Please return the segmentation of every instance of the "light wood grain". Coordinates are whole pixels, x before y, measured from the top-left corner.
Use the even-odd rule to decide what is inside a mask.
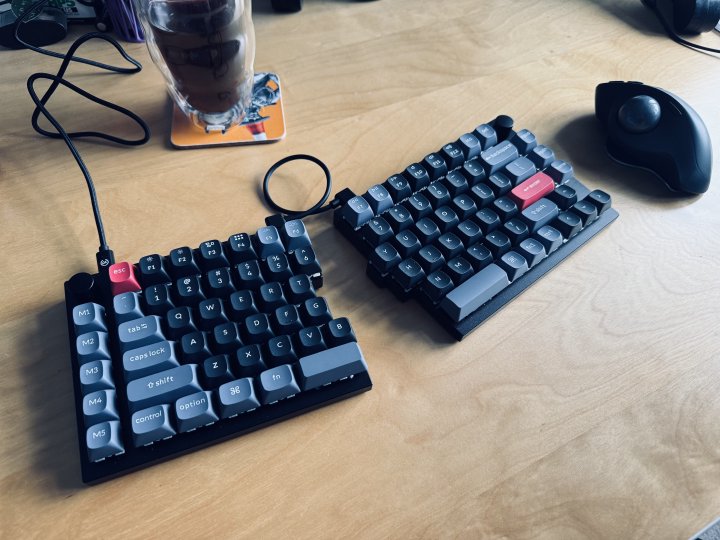
[[[362,259],[333,228],[328,215],[307,220],[327,277],[323,291],[335,314],[351,317],[374,379],[372,392],[90,489],[81,486],[61,283],[76,271],[92,270],[97,239],[82,177],[62,143],[38,137],[28,125],[32,109],[24,81],[33,70],[54,71],[58,63],[28,51],[1,51],[0,213],[3,293],[0,305],[0,537],[440,538],[686,538],[720,514],[720,284],[720,180],[716,171],[710,191],[700,198],[675,198],[650,174],[611,163],[593,114],[595,85],[610,80],[642,80],[668,89],[687,99],[704,119],[714,141],[720,140],[717,100],[720,59],[673,45],[639,1],[384,0],[366,3],[308,0],[300,15],[275,15],[264,2],[256,2],[257,68],[277,70],[282,78],[289,136],[284,142],[265,146],[176,151],[168,145],[169,107],[162,80],[142,44],[127,47],[147,68],[133,77],[102,74],[83,66],[72,67],[73,81],[135,111],[150,123],[154,137],[143,147],[129,149],[88,142],[78,144],[96,181],[108,237],[119,259],[137,260],[141,256],[257,228],[268,211],[258,197],[259,181],[269,165],[289,153],[306,152],[321,156],[332,169],[336,186],[362,191],[481,122],[506,112],[571,162],[584,182],[611,192],[620,220],[460,343],[453,343],[415,303],[400,304],[365,278]],[[51,106],[71,129],[101,123],[111,130],[133,133],[125,121],[61,92]],[[323,192],[315,170],[300,166],[277,177],[285,204],[305,207]],[[85,54],[116,63],[109,48],[94,46]],[[717,35],[696,38],[717,45]]]

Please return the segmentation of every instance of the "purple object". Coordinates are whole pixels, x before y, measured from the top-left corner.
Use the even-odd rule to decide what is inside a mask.
[[[106,0],[106,8],[113,28],[116,34],[123,39],[129,42],[144,42],[144,35],[142,27],[138,19],[132,0]]]

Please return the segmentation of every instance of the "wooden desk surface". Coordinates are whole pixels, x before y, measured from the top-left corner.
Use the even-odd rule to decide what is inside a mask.
[[[28,51],[1,52],[0,195],[3,293],[0,311],[0,537],[30,537],[411,538],[686,538],[720,514],[720,284],[720,164],[717,157],[711,191],[698,198],[674,198],[651,175],[611,163],[593,115],[595,85],[610,80],[640,80],[670,89],[694,105],[717,144],[720,138],[717,101],[720,59],[682,48],[660,34],[657,20],[636,1],[383,0],[371,3],[308,0],[303,13],[282,17],[256,1],[257,68],[278,71],[284,82],[288,137],[279,144],[176,152],[168,145],[168,103],[163,82],[142,44],[127,47],[147,68],[135,76],[104,75],[82,66],[72,67],[73,81],[137,112],[150,123],[154,134],[147,146],[131,149],[85,142],[78,145],[95,178],[109,240],[120,261],[258,227],[268,212],[257,195],[260,179],[270,164],[289,153],[308,152],[323,158],[333,170],[336,191],[347,185],[360,192],[480,123],[505,112],[574,164],[579,179],[611,193],[622,218],[461,343],[453,343],[415,303],[402,304],[366,279],[361,259],[333,228],[328,215],[307,220],[327,276],[324,289],[334,313],[351,317],[375,382],[372,392],[90,489],[81,486],[62,285],[76,271],[93,271],[96,235],[83,179],[63,143],[39,137],[28,125],[33,107],[24,86],[31,71],[55,71],[59,63]],[[69,129],[102,125],[130,133],[122,119],[61,93],[52,105]],[[322,192],[315,170],[299,165],[280,196],[287,205],[306,206]],[[92,46],[92,57],[117,62],[106,47]],[[718,45],[718,36],[706,35],[700,42]]]

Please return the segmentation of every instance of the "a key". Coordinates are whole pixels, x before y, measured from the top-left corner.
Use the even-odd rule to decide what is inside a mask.
[[[421,193],[417,193],[406,200],[405,207],[410,211],[412,218],[416,221],[431,214],[432,212],[432,208],[429,200]]]
[[[275,323],[276,323],[277,335],[287,335],[295,333],[303,327],[300,319],[300,315],[297,309],[294,305],[290,304],[278,308],[274,311]]]
[[[73,323],[76,335],[94,331],[106,332],[107,330],[105,311],[104,307],[98,304],[92,302],[88,302],[74,307],[72,313]]]
[[[545,171],[556,183],[560,184],[564,183],[573,177],[573,168],[570,163],[560,160],[554,160]]]
[[[424,194],[431,204],[432,208],[438,208],[449,203],[451,199],[450,194],[446,186],[441,182],[433,182],[424,192]]]
[[[584,199],[576,203],[571,207],[571,211],[581,219],[583,228],[597,219],[597,209],[593,203]]]
[[[597,214],[600,215],[610,208],[612,203],[610,195],[605,192],[601,190],[594,190],[587,195],[584,200],[594,204],[597,210]]]
[[[306,299],[311,298],[315,295],[315,290],[309,277],[304,274],[296,275],[288,280],[288,286],[286,289],[288,300],[294,304],[298,304]]]
[[[162,257],[158,254],[152,254],[141,258],[138,263],[137,267],[140,280],[144,287],[166,283],[171,281],[170,277],[165,269]]]
[[[360,349],[354,341],[299,359],[299,376],[303,390],[307,390],[320,387],[326,384],[333,383],[358,374],[367,372],[367,365]]]
[[[556,187],[554,191],[546,197],[556,203],[560,210],[567,210],[574,204],[577,202],[577,194],[574,189],[566,185],[561,185]]]
[[[492,253],[490,251],[487,247],[481,244],[475,244],[468,248],[465,253],[464,256],[473,267],[474,270],[477,271],[492,263],[493,259]]]
[[[519,153],[525,155],[538,145],[535,135],[527,129],[523,129],[518,131],[511,136],[510,140],[518,149]]]
[[[377,184],[368,189],[368,191],[363,196],[370,206],[373,212],[377,216],[394,205],[393,200],[387,189],[383,185]]]
[[[107,421],[118,420],[119,416],[117,409],[115,390],[109,389],[95,391],[84,396],[82,401],[83,415],[84,422],[86,427],[90,427],[99,423]]]
[[[412,258],[409,258],[404,260],[394,268],[391,273],[393,278],[400,286],[405,291],[412,289],[422,280],[425,274],[419,263]]]
[[[441,309],[454,321],[458,322],[477,309],[509,285],[510,281],[505,271],[495,264],[490,264],[471,277],[464,283],[455,288],[446,295],[440,304]]]
[[[243,342],[249,344],[262,343],[266,341],[274,335],[268,317],[265,313],[258,313],[247,317],[244,322],[243,329]]]
[[[290,266],[290,263],[286,255],[284,254],[275,254],[271,255],[266,259],[264,273],[266,277],[267,281],[284,281],[293,275],[293,271]],[[308,251],[313,249],[309,246],[304,246],[293,252],[303,252],[308,253]]]
[[[445,178],[440,181],[448,190],[452,198],[469,190],[469,185],[467,180],[460,170],[454,170],[449,172]]]
[[[384,215],[385,218],[395,233],[399,232],[412,226],[413,222],[411,214],[408,209],[401,205],[396,205],[387,211]]]
[[[288,251],[293,251],[297,249],[311,245],[311,241],[303,222],[299,219],[295,219],[286,222],[281,230],[283,242]]]
[[[128,383],[127,388],[127,400],[131,412],[138,411],[152,406],[171,402],[185,395],[201,390],[197,373],[197,366],[193,364],[187,364],[137,379]]]
[[[253,243],[257,254],[261,259],[265,259],[273,254],[277,254],[284,253],[285,249],[282,243],[279,232],[275,226],[265,226],[258,229],[255,235],[253,235]]]
[[[161,316],[174,307],[175,307],[170,294],[170,286],[166,283],[153,285],[146,288],[143,292],[143,299],[145,307],[145,310],[148,314]]]
[[[115,316],[115,320],[120,323],[143,317],[144,314],[141,308],[139,294],[136,292],[125,292],[117,295],[113,297],[113,309]]]
[[[270,282],[262,285],[259,290],[258,298],[264,311],[270,311],[287,303],[283,290],[279,282]]]
[[[363,238],[371,247],[375,247],[380,244],[389,240],[393,235],[391,227],[383,217],[376,217],[371,220],[362,227],[362,234]]]
[[[460,136],[460,138],[456,141],[456,145],[461,149],[465,161],[469,160],[479,155],[482,149],[479,139],[473,133],[467,133]]]
[[[239,289],[256,289],[264,283],[259,264],[257,260],[250,260],[242,263],[237,266],[237,273],[238,279],[237,283]]]
[[[479,209],[473,199],[468,194],[462,194],[457,196],[453,199],[451,207],[455,210],[460,220],[464,220],[473,215]]]
[[[436,223],[427,217],[426,218],[422,218],[415,223],[413,230],[423,246],[431,243],[440,236],[441,232]]]
[[[473,136],[474,134],[481,144],[483,149],[487,149],[497,144],[498,138],[496,133],[493,127],[487,124],[480,124],[473,132]]]
[[[315,326],[311,326],[302,329],[296,334],[297,350],[300,355],[304,356],[318,352],[327,348],[326,347],[324,339],[319,328]]]
[[[291,397],[301,391],[295,379],[291,366],[286,364],[264,371],[260,374],[259,381],[259,389],[263,404],[269,404]]]
[[[118,262],[109,266],[108,270],[108,274],[111,286],[112,294],[117,295],[126,292],[133,292],[140,291],[141,287],[135,275],[134,266],[127,262]]]
[[[488,207],[492,203],[495,198],[494,192],[484,183],[480,183],[472,187],[471,191],[471,195],[476,202],[477,207],[482,209]]]
[[[251,378],[242,378],[223,384],[218,390],[219,411],[222,418],[228,418],[256,409],[260,404],[255,394]]]
[[[188,247],[182,247],[171,250],[167,260],[168,264],[168,270],[172,278],[178,279],[186,276],[198,274],[200,270],[194,260],[192,250]]]
[[[127,351],[122,355],[124,379],[127,382],[178,366],[179,365],[175,355],[174,342],[163,341],[148,345]]]
[[[486,235],[497,229],[501,226],[501,221],[497,212],[490,208],[483,208],[475,214],[474,220],[480,227],[484,235]]]
[[[447,164],[449,171],[459,166],[463,163],[464,159],[462,148],[458,144],[454,143],[449,143],[442,147],[440,153],[444,159]]]
[[[431,181],[434,181],[448,173],[447,165],[440,154],[432,153],[426,156],[421,163],[425,169],[427,171]]]
[[[492,209],[499,215],[500,219],[504,222],[515,216],[519,211],[517,204],[513,200],[508,197],[500,197],[492,203]]]
[[[185,364],[198,363],[211,356],[211,353],[206,334],[202,332],[196,331],[182,336],[180,343],[180,350],[183,361]]]
[[[549,225],[545,225],[536,232],[534,237],[545,247],[546,252],[548,255],[552,253],[562,245],[563,241],[563,237],[560,231]]]
[[[516,218],[512,218],[505,223],[501,229],[510,239],[513,246],[518,244],[530,235],[530,231],[527,225],[522,221]]]
[[[112,374],[112,364],[110,360],[96,360],[83,364],[80,368],[79,376],[81,392],[84,395],[101,390],[105,390],[114,389],[115,386]]]
[[[316,275],[321,273],[321,268],[314,250],[311,246],[307,246],[294,251],[292,255],[292,269],[294,274],[304,274],[310,276]]]
[[[420,249],[421,243],[412,230],[405,230],[400,232],[393,237],[392,242],[395,247],[402,258],[406,258],[412,255]]]
[[[229,302],[226,306],[228,316],[232,321],[239,322],[243,321],[248,316],[257,313],[259,311],[256,305],[254,295],[251,290],[243,290],[241,291],[236,291],[230,295]]]
[[[414,258],[420,265],[426,274],[428,274],[442,267],[445,263],[445,259],[441,251],[433,245],[426,245],[419,250]]]
[[[544,170],[556,159],[553,151],[549,147],[542,145],[536,145],[530,152],[527,157],[534,163],[539,170]]]
[[[382,275],[388,272],[402,260],[402,259],[397,250],[391,244],[386,242],[378,246],[371,254],[369,258],[369,263],[373,265]]]
[[[575,236],[582,228],[582,221],[578,215],[570,211],[566,211],[559,214],[558,216],[552,224],[563,236],[565,239],[569,239]]]
[[[356,337],[348,319],[342,316],[341,318],[331,319],[323,329],[326,342],[329,347],[336,347],[347,343],[356,342]]]
[[[218,417],[213,408],[210,391],[202,391],[179,398],[175,403],[174,408],[175,417],[177,422],[177,430],[181,433],[190,431],[213,423],[217,421]]]
[[[474,158],[465,162],[460,170],[461,174],[467,179],[469,186],[475,186],[486,178],[486,172],[477,158]]]
[[[123,453],[124,449],[119,421],[107,421],[94,425],[87,429],[86,436],[86,445],[88,453],[88,459],[92,462],[97,462],[111,456]]]
[[[510,250],[511,244],[509,237],[501,231],[493,231],[486,236],[483,242],[486,247],[490,250],[495,258],[499,257]]]
[[[76,339],[76,348],[78,363],[81,365],[94,360],[111,360],[108,343],[108,334],[105,332],[94,331],[79,335]]]
[[[458,236],[453,233],[443,233],[434,244],[442,253],[445,258],[449,259],[454,257],[461,253],[464,249],[463,243]]]
[[[206,297],[201,287],[201,279],[199,275],[190,275],[179,279],[174,283],[175,287],[175,296],[178,304],[181,305],[192,306],[205,299]]]
[[[541,242],[533,238],[527,238],[520,243],[516,248],[516,251],[525,258],[530,268],[533,267],[546,257],[545,249]]]
[[[511,183],[515,186],[529,178],[537,172],[536,166],[528,158],[521,156],[507,165],[504,170],[504,174],[510,179]]]
[[[513,183],[506,175],[501,172],[496,173],[488,175],[490,176],[484,181],[486,185],[491,188],[495,196],[499,197],[508,193],[512,189]]]
[[[179,340],[182,335],[197,330],[190,308],[184,306],[172,309],[167,314],[165,318],[169,338],[175,340]]]
[[[241,343],[237,326],[234,322],[225,322],[214,327],[212,331],[212,350],[223,353],[229,353],[234,352],[237,348],[241,346]]]
[[[433,212],[432,219],[434,220],[441,232],[447,232],[456,226],[460,220],[455,211],[450,206],[442,206]]]
[[[391,175],[382,185],[386,188],[390,194],[392,199],[395,203],[399,203],[411,195],[412,193],[409,183],[405,178],[400,175]]]
[[[418,163],[413,163],[406,168],[403,174],[408,181],[412,190],[413,191],[417,191],[429,185],[430,181],[429,175],[422,165]]]
[[[482,239],[482,232],[479,226],[474,221],[467,219],[459,224],[455,232],[462,242],[464,246],[468,247],[478,242]]]
[[[522,211],[540,199],[553,192],[555,186],[553,180],[543,172],[539,172],[534,174],[512,189],[510,196]]]
[[[471,264],[461,256],[458,256],[448,261],[444,269],[445,272],[457,286],[467,280],[474,272]]]
[[[131,421],[131,429],[133,442],[136,447],[140,447],[157,441],[163,439],[171,437],[176,433],[170,423],[169,414],[169,405],[166,404],[152,406],[138,411],[132,414]]]
[[[230,269],[226,267],[223,267],[208,271],[205,277],[206,285],[206,290],[209,297],[228,297],[235,289],[232,279]]]
[[[198,325],[201,330],[209,330],[222,323],[227,321],[222,300],[215,298],[204,300],[198,304],[197,312],[199,316],[197,319]]]

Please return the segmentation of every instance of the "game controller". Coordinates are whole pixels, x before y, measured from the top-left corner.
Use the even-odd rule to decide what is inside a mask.
[[[646,169],[656,174],[672,190],[687,194],[701,194],[708,190],[711,175],[712,157],[711,141],[706,127],[699,115],[683,100],[667,91],[638,82],[613,81],[597,85],[595,100],[596,116],[607,132],[607,150],[611,158],[623,164]]]

